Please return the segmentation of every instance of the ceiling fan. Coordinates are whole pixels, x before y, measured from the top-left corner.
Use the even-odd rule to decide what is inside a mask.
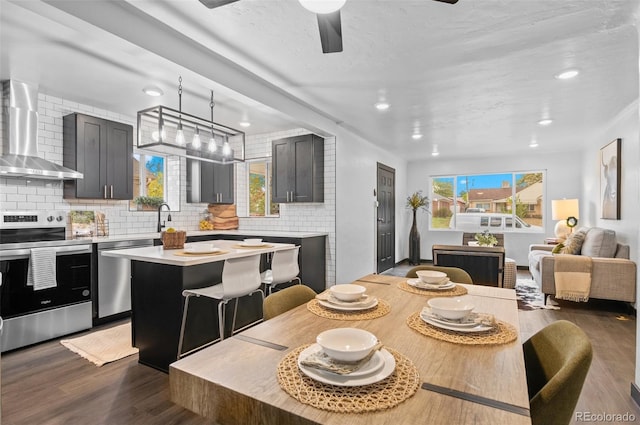
[[[340,8],[342,5],[341,3],[337,10],[326,13],[316,13],[323,53],[332,53],[343,51],[341,25]],[[199,0],[202,4],[211,9],[216,8],[239,0]],[[450,4],[455,4],[459,0],[433,0]],[[310,10],[304,3],[306,1],[300,0],[304,7]]]

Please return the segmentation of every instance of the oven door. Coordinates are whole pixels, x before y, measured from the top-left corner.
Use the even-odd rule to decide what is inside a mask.
[[[5,320],[22,315],[52,309],[89,300],[91,299],[91,244],[86,245],[61,246],[52,248],[56,251],[56,287],[39,290],[34,290],[32,286],[27,286],[27,277],[30,253],[30,249],[20,249],[0,251],[0,274],[2,281],[0,303],[0,314]]]

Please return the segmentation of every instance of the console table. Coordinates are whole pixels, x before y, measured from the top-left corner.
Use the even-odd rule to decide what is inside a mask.
[[[502,287],[505,258],[505,251],[503,247],[489,247],[473,246],[451,245],[433,245],[432,249],[433,259],[433,264],[439,266],[444,266],[457,267],[467,271],[472,278],[474,284]]]

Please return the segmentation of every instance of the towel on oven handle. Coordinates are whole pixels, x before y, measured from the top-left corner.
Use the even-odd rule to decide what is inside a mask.
[[[30,251],[30,257],[27,278],[27,286],[33,286],[33,291],[55,287],[57,286],[56,273],[56,253],[54,248],[32,248]]]

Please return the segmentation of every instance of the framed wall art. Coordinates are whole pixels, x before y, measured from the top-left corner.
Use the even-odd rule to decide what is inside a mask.
[[[600,149],[600,159],[599,163],[600,173],[600,194],[601,218],[620,220],[621,198],[620,186],[621,180],[621,139],[616,139]]]

